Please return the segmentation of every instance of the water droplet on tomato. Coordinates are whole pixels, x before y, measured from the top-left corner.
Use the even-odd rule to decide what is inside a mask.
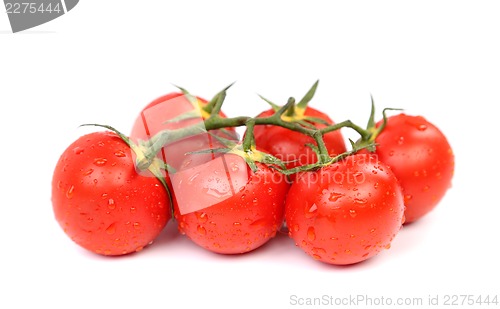
[[[145,248],[142,246],[140,246],[136,248],[135,251],[135,252],[139,252],[143,250]]]
[[[135,230],[140,229],[140,223],[138,222],[134,222],[133,225],[134,229],[137,229]]]
[[[80,147],[75,147],[73,150],[74,154],[78,155],[84,152],[84,148]]]
[[[335,202],[344,196],[345,195],[341,193],[331,192],[329,198],[328,198],[330,201]]]
[[[233,226],[241,226],[241,223],[239,222],[235,222],[234,221]]]
[[[185,235],[185,226],[186,226],[184,222],[181,221],[180,223],[179,221],[178,230],[181,235]]]
[[[373,228],[370,230],[370,233],[374,233],[376,230],[377,229]]]
[[[377,189],[378,189],[379,185],[379,184],[377,181],[374,185],[374,188]]]
[[[404,195],[404,202],[405,204],[409,202],[413,197],[413,196],[409,194],[405,194],[407,195]]]
[[[273,188],[271,187],[269,187],[267,191],[270,196],[273,192]]]
[[[206,235],[206,230],[203,226],[199,225],[197,227],[197,232],[202,235]]]
[[[239,167],[236,163],[232,162],[234,163],[231,163],[231,169],[234,173],[235,172],[239,171]]]
[[[107,163],[107,159],[103,158],[99,158],[95,159],[93,163],[97,166],[103,166]]]
[[[358,204],[365,204],[367,203],[367,199],[359,198],[354,198],[354,202]]]
[[[130,207],[130,211],[131,213],[135,213],[136,211],[136,207]]]
[[[386,249],[390,249],[391,248],[391,244],[389,243],[383,247]]]
[[[190,185],[191,185],[196,178],[200,175],[200,173],[196,173],[194,174],[188,178],[188,180],[187,184]]]
[[[423,192],[424,190],[424,192],[429,190],[431,188],[427,185],[423,187],[422,190]]]
[[[418,125],[417,129],[420,131],[425,131],[427,129],[427,125],[423,124],[419,124],[421,125]]]
[[[315,254],[322,255],[326,254],[326,250],[322,248],[317,247],[313,247],[315,248],[312,248],[312,250]]]
[[[115,206],[115,202],[111,197],[108,201],[108,208],[111,209],[115,209],[116,205]]]
[[[401,135],[398,139],[397,143],[400,145],[402,145],[404,142],[404,137],[402,136]]]
[[[361,172],[358,171],[358,172],[353,173],[354,181],[359,184],[360,183],[364,182],[365,178],[365,175]]]
[[[259,203],[258,202],[258,199],[256,198],[254,198],[252,202],[255,204]]]
[[[206,193],[214,197],[219,198],[225,197],[228,193],[227,191],[223,191],[219,189],[221,188],[208,188],[207,190],[206,188]]]
[[[307,233],[307,237],[309,241],[313,241],[317,238],[316,237],[314,226],[313,228],[312,226],[308,228]]]
[[[73,197],[74,191],[74,187],[72,184],[67,191],[66,193],[66,197],[69,199],[71,199]]]
[[[106,230],[105,230],[108,235],[111,235],[115,233],[116,229],[116,225],[117,224],[113,223],[107,227]]]
[[[125,152],[121,150],[116,150],[118,151],[115,151],[114,155],[117,157],[126,157],[126,153]]]
[[[355,218],[357,215],[356,210],[352,209],[351,210],[350,208],[349,213],[352,218]]]
[[[309,219],[315,217],[317,214],[318,208],[316,204],[315,203],[311,206],[306,208],[305,214],[305,218]]]
[[[198,222],[203,223],[207,222],[208,220],[208,216],[207,214],[203,212],[199,213],[200,212],[195,212],[195,215],[198,221]]]
[[[259,227],[265,226],[266,224],[266,220],[264,219],[258,219],[256,220],[251,223],[250,222],[250,226]]]
[[[394,156],[394,153],[396,153],[392,150],[391,150],[388,155],[390,156]]]
[[[321,256],[316,254],[312,254],[312,257],[316,260],[320,260],[322,257]]]
[[[84,176],[88,176],[92,174],[94,170],[93,169],[89,169],[82,174]]]
[[[292,228],[292,229],[294,232],[298,232],[300,229],[299,225],[298,224],[294,224]]]

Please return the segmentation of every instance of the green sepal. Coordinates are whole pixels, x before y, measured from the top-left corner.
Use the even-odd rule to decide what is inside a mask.
[[[303,109],[304,110],[306,109],[308,104],[314,96],[318,86],[319,82],[319,80],[317,80],[305,95],[297,104],[297,108]]]
[[[261,95],[259,95],[260,98],[270,105],[273,111],[276,112],[280,110],[281,106],[278,105],[267,99]]]
[[[229,88],[233,86],[235,82],[233,82],[227,86],[216,94],[202,109],[206,112],[213,116],[214,115],[219,114],[220,111],[224,101],[226,97],[226,93]]]

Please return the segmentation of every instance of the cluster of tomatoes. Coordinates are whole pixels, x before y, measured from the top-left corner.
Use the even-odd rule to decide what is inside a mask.
[[[169,94],[153,101],[140,112],[128,137],[112,128],[81,136],[64,151],[55,168],[52,185],[52,202],[56,220],[70,238],[80,246],[101,255],[121,255],[139,251],[153,242],[170,220],[175,220],[181,233],[203,248],[220,254],[240,254],[254,250],[270,240],[280,231],[286,231],[299,247],[312,257],[323,262],[340,265],[356,263],[367,259],[388,248],[403,224],[415,221],[431,211],[439,202],[450,186],[454,168],[454,155],[446,138],[438,128],[421,116],[412,116],[401,113],[375,122],[372,116],[359,141],[348,151],[341,130],[327,130],[335,123],[326,114],[307,105],[312,95],[285,109],[270,102],[273,107],[254,118],[247,117],[243,120],[267,119],[279,113],[280,120],[296,127],[277,125],[271,122],[248,126],[245,135],[251,134],[251,148],[242,148],[234,127],[240,125],[238,116],[233,122],[220,111],[220,105],[214,110],[214,102],[193,96],[184,91]],[[210,120],[215,129],[203,130]],[[319,140],[315,134],[304,134],[304,130],[322,135]],[[213,125],[220,119],[227,121],[220,125]]]

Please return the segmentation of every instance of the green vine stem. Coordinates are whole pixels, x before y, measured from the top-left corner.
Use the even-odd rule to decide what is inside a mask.
[[[255,125],[274,125],[283,127],[291,130],[296,131],[311,137],[316,141],[318,149],[318,162],[316,166],[332,163],[332,159],[329,155],[323,139],[324,134],[346,127],[352,128],[362,136],[368,136],[368,132],[355,124],[348,120],[343,122],[320,129],[315,129],[307,128],[296,123],[285,121],[280,117],[287,109],[283,108],[272,116],[260,118],[254,118],[242,116],[231,118],[223,118],[218,115],[213,115],[204,121],[205,129],[200,128],[200,125],[196,124],[183,128],[171,130],[164,130],[159,132],[148,141],[145,142],[146,149],[143,158],[136,163],[139,169],[147,169],[154,159],[162,147],[183,138],[212,130],[224,128],[246,126],[248,131],[243,141],[243,150],[248,151],[255,147],[255,141],[253,135],[253,129]],[[305,166],[304,169],[312,169],[314,166]]]
[[[328,125],[320,129],[307,121],[291,121],[295,108],[305,109],[315,92],[318,83],[317,81],[297,105],[294,98],[290,98],[286,104],[280,107],[265,99],[272,107],[275,112],[270,117],[256,117],[240,116],[229,118],[224,118],[219,115],[222,106],[228,89],[232,84],[222,90],[204,107],[204,111],[210,113],[209,117],[203,120],[204,127],[201,122],[187,127],[176,129],[167,129],[159,132],[148,140],[141,143],[144,148],[144,154],[137,163],[137,167],[142,170],[149,168],[157,154],[164,146],[184,138],[213,130],[244,126],[247,128],[242,144],[243,151],[247,152],[255,150],[255,142],[253,130],[256,125],[272,125],[281,127],[304,134],[314,139],[317,145],[312,145],[319,156],[316,163],[299,167],[297,171],[302,170],[308,170],[330,164],[362,149],[366,148],[370,150],[374,149],[374,139],[384,127],[374,128],[374,104],[372,98],[372,109],[367,130],[348,120],[332,125]],[[351,128],[359,134],[360,138],[357,143],[352,143],[352,150],[333,158],[329,154],[323,138],[325,134],[342,128]],[[192,96],[188,92],[181,88],[185,95]],[[384,124],[386,118],[384,108]]]

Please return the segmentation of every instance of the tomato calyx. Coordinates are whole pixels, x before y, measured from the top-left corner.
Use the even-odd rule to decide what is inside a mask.
[[[375,117],[375,105],[374,100],[372,95],[371,97],[371,107],[370,116],[364,134],[361,134],[361,138],[355,143],[357,147],[361,147],[366,148],[369,152],[374,152],[376,147],[377,146],[375,142],[376,138],[380,135],[385,128],[387,123],[388,118],[386,112],[389,111],[400,111],[403,109],[397,108],[384,108],[382,112],[383,119],[381,125],[377,127]]]
[[[258,170],[258,165],[257,167],[256,162],[262,163],[268,166],[276,169],[283,173],[286,169],[286,163],[289,163],[281,160],[272,155],[257,149],[254,143],[247,144],[245,141],[241,142],[237,142],[233,140],[226,139],[222,137],[209,133],[211,136],[219,141],[225,147],[221,148],[209,149],[187,153],[190,154],[217,153],[227,153],[234,154],[244,159],[246,163],[254,173]]]
[[[273,111],[276,112],[280,111],[284,107],[286,107],[284,112],[281,115],[281,120],[292,123],[297,123],[304,127],[312,129],[316,129],[316,124],[322,124],[327,126],[331,124],[324,120],[318,117],[309,116],[305,113],[308,105],[314,96],[318,86],[320,80],[317,80],[308,91],[300,101],[296,104],[295,98],[291,97],[288,100],[286,105],[282,106],[278,105],[267,99],[261,95],[259,95],[260,98],[270,105]]]
[[[224,102],[226,95],[226,91],[235,83],[233,82],[218,93],[206,104],[202,103],[196,96],[192,95],[189,91],[182,87],[175,85],[184,95],[194,108],[192,112],[187,112],[165,122],[166,123],[173,122],[177,122],[186,119],[194,118],[198,118],[201,116],[203,120],[207,120],[211,116],[215,114],[219,114],[223,102]]]

